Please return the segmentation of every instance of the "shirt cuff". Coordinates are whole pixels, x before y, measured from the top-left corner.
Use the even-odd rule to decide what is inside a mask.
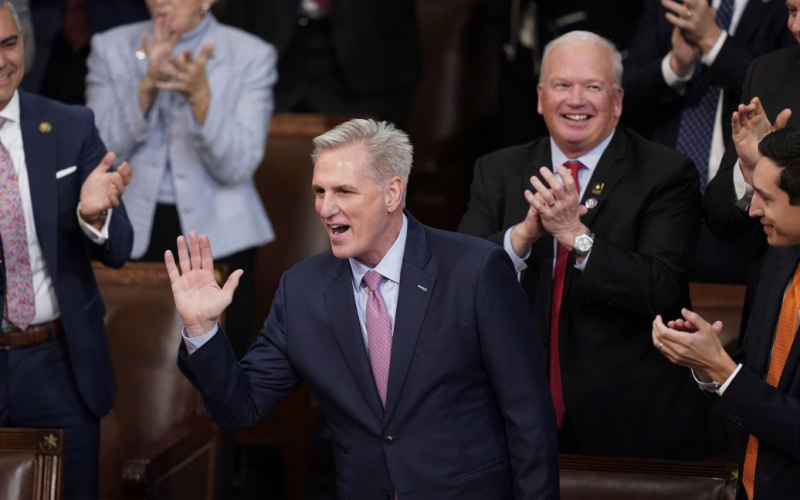
[[[511,243],[511,238],[510,236],[514,226],[511,226],[505,233],[503,243],[504,250],[507,252],[511,259],[519,279],[519,274],[527,268],[525,261],[530,255],[531,249],[529,248],[527,252],[521,257],[516,254]]]
[[[700,59],[703,64],[707,66],[711,66],[714,62],[726,40],[727,40],[728,34],[725,30],[722,30],[711,50],[706,54],[701,55]]]
[[[585,268],[589,260],[591,253],[591,249],[580,263],[577,258],[575,261],[574,268],[578,270],[583,271]]]
[[[206,334],[196,337],[189,337],[186,333],[185,327],[183,327],[181,332],[185,346],[189,355],[193,354],[198,349],[213,338],[213,336],[219,331],[219,325],[215,324],[214,328]]]
[[[100,245],[104,244],[108,240],[109,234],[109,228],[112,215],[113,209],[108,209],[106,213],[106,218],[102,228],[98,231],[94,226],[83,220],[80,214],[80,202],[76,209],[76,214],[80,227],[86,236],[94,243]]]
[[[700,381],[693,370],[691,370],[692,375],[699,388],[708,392],[713,392],[721,396],[730,384],[733,379],[740,370],[742,366],[741,362],[728,378],[722,383],[717,381],[705,382]]]
[[[738,201],[744,200],[748,201],[753,198],[754,188],[746,183],[738,160],[737,161],[733,169],[733,182],[736,195]]]
[[[686,91],[686,83],[693,77],[695,69],[692,67],[687,75],[683,76],[677,75],[672,69],[670,65],[670,58],[672,53],[671,51],[663,58],[661,67],[662,74],[666,84],[670,87],[675,89],[682,94]]]

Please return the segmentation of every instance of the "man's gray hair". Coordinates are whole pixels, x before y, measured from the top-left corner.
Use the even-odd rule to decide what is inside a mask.
[[[15,7],[11,1],[7,0],[0,0],[0,9],[5,8],[3,7],[8,7],[11,12],[17,28],[20,34],[20,39],[22,39],[22,32],[21,23],[17,12]]]
[[[365,146],[369,155],[369,173],[372,178],[384,187],[393,176],[400,176],[406,188],[413,161],[413,147],[410,142],[407,134],[390,123],[385,121],[376,122],[370,119],[354,119],[343,123],[313,139],[314,148],[311,157],[315,165],[320,154],[324,151],[359,143]],[[405,207],[405,189],[402,200]]]
[[[542,65],[540,73],[540,83],[543,81],[546,71],[548,56],[553,49],[561,45],[580,42],[605,48],[609,51],[612,57],[612,67],[615,84],[621,88],[622,84],[623,69],[622,58],[620,53],[612,42],[607,39],[592,32],[575,30],[567,33],[549,42],[545,47],[542,59]]]

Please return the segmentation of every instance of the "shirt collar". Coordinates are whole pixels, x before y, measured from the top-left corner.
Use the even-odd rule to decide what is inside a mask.
[[[570,158],[558,148],[552,136],[550,138],[551,150],[551,154],[554,170],[556,165],[563,165],[564,162],[572,160],[581,162],[590,172],[594,171],[602,155],[613,138],[616,129],[613,129],[610,135],[594,148],[585,154],[577,158]]]
[[[20,114],[19,91],[16,89],[11,99],[8,103],[0,112],[0,117],[1,117],[10,122],[19,123],[20,121]]]
[[[399,284],[407,236],[407,230],[408,222],[404,213],[401,230],[397,238],[384,257],[373,270],[379,273],[387,279]],[[356,286],[360,286],[364,275],[371,269],[354,258],[349,258],[353,279]]]
[[[213,16],[209,13],[207,13],[196,27],[186,33],[182,34],[178,42],[175,46],[173,52],[176,55],[187,49],[191,50],[196,48],[199,41],[203,39],[209,28]]]

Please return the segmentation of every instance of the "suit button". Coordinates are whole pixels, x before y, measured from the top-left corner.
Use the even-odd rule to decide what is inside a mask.
[[[389,492],[383,492],[383,496],[382,494],[383,500],[391,500],[392,496]]]
[[[308,25],[309,24],[309,20],[308,17],[302,16],[303,17],[299,17],[297,21],[299,25],[304,27]]]
[[[386,445],[392,445],[394,442],[394,437],[390,435],[386,435],[383,440]]]

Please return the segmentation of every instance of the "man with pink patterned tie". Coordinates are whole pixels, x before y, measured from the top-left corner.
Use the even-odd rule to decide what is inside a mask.
[[[94,125],[93,115],[87,108],[65,105],[17,89],[24,73],[23,42],[15,15],[7,0],[0,0],[0,238],[2,242],[0,281],[4,307],[0,345],[0,426],[65,429],[65,460],[63,499],[97,498],[100,418],[109,411],[114,401],[115,386],[103,321],[105,310],[94,279],[91,260],[99,260],[109,266],[120,267],[128,260],[134,235],[120,198],[132,174],[126,162],[113,170],[114,153],[107,153]]]
[[[302,379],[313,389],[327,418],[335,449],[338,498],[553,499],[559,498],[553,414],[525,297],[515,278],[513,267],[503,250],[478,238],[427,228],[403,210],[407,181],[412,163],[412,149],[407,136],[389,123],[358,119],[347,122],[315,139],[313,186],[317,211],[333,248],[286,271],[259,339],[238,364],[216,321],[230,301],[242,271],[234,271],[221,290],[214,281],[210,242],[194,233],[178,239],[178,267],[170,251],[165,257],[177,308],[185,324],[178,365],[199,390],[212,417],[223,428],[247,427],[257,422]]]

